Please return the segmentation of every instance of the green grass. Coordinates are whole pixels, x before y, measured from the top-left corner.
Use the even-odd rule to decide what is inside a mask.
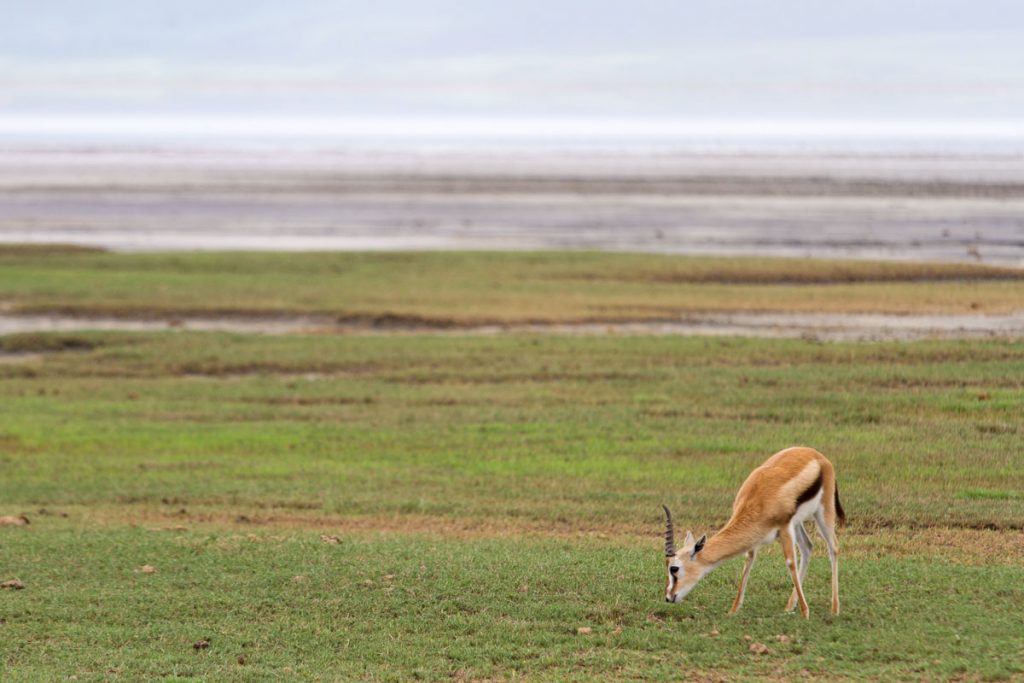
[[[399,253],[267,254],[255,253],[149,254],[114,254],[79,249],[0,246],[0,303],[12,310],[155,317],[194,314],[316,314],[357,321],[405,321],[445,325],[491,322],[548,322],[664,319],[689,312],[726,311],[800,311],[918,313],[996,313],[1017,310],[1024,299],[1024,270],[961,264],[841,262],[789,259],[721,258],[599,253]]]
[[[166,498],[211,508],[269,505],[330,515],[424,514],[458,519],[500,517],[545,523],[578,520],[635,530],[656,522],[661,501],[674,502],[684,523],[723,523],[736,488],[749,470],[778,448],[794,444],[814,445],[835,460],[850,514],[862,526],[942,525],[969,528],[1024,528],[1024,513],[1013,497],[961,495],[964,490],[1011,492],[1024,489],[1018,417],[1024,407],[1024,343],[1008,341],[821,345],[806,341],[680,338],[566,338],[268,337],[189,333],[8,336],[3,344],[16,349],[76,347],[0,367],[3,420],[0,424],[0,499],[18,507],[157,505]]]
[[[1024,493],[1017,491],[1004,491],[984,489],[967,489],[960,493],[964,498],[980,498],[1001,499],[1005,500],[1012,499],[1024,499]]]
[[[234,532],[159,533],[136,529],[84,532],[69,529],[4,535],[4,570],[21,576],[26,590],[0,592],[3,653],[0,674],[5,681],[76,680],[456,680],[525,678],[529,680],[675,680],[705,676],[732,680],[760,676],[789,679],[804,676],[885,680],[1019,677],[1024,673],[1017,607],[1024,599],[1019,566],[962,567],[939,560],[878,557],[843,562],[844,612],[836,618],[828,614],[828,561],[813,562],[807,585],[813,618],[808,622],[781,611],[789,586],[778,553],[769,554],[754,569],[746,605],[737,617],[725,617],[739,569],[732,564],[710,575],[682,605],[664,605],[661,562],[655,553],[579,542],[486,540],[454,541],[418,536],[352,537],[330,546],[308,532],[246,534]],[[767,644],[770,654],[750,654],[751,642]],[[192,644],[205,639],[210,648],[197,652]],[[157,568],[156,574],[140,573],[143,564]]]
[[[1010,679],[1023,677],[1019,606],[1024,600],[1021,416],[1024,405],[1024,341],[823,344],[798,340],[663,338],[260,336],[171,332],[26,335],[0,338],[0,413],[0,515],[25,513],[28,527],[0,527],[0,580],[19,578],[25,590],[0,590],[0,679],[5,681],[94,680],[677,680],[684,678]],[[754,569],[747,603],[738,617],[726,618],[740,567],[735,562],[710,575],[681,606],[664,605],[659,504],[669,502],[681,526],[703,532],[725,521],[735,490],[751,468],[784,445],[813,444],[834,461],[850,526],[841,532],[843,615],[828,615],[828,566],[818,541],[808,586],[811,621],[782,613],[789,584],[777,549],[767,551]],[[750,654],[750,641],[769,645],[768,655]],[[320,541],[322,532],[341,537],[337,546]],[[191,645],[206,637],[211,647],[196,652]]]

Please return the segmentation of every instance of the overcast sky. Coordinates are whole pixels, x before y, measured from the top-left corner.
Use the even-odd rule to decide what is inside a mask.
[[[0,114],[53,113],[230,113],[236,111],[337,116],[620,117],[690,119],[727,118],[1024,119],[1024,3],[1017,0],[855,0],[717,0],[701,2],[634,0],[379,0],[368,2],[301,0],[0,0]]]

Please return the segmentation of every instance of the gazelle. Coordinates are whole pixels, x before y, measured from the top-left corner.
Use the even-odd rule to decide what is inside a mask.
[[[821,454],[812,448],[795,447],[779,451],[751,473],[741,486],[734,502],[732,516],[721,530],[709,539],[705,535],[696,541],[689,530],[681,548],[676,551],[671,513],[664,505],[666,517],[665,551],[668,579],[666,602],[680,602],[706,574],[727,560],[745,553],[746,557],[737,594],[729,613],[736,613],[743,603],[747,581],[759,547],[776,539],[780,540],[794,588],[785,609],[790,612],[798,602],[803,618],[810,617],[802,587],[811,554],[811,542],[803,523],[812,517],[827,546],[831,565],[832,613],[839,614],[838,577],[838,549],[835,532],[835,522],[845,523],[845,515],[840,503],[833,464]],[[799,567],[796,562],[797,548],[800,556]]]

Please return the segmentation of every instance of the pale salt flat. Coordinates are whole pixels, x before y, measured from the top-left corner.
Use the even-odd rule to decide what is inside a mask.
[[[10,148],[0,151],[0,242],[71,243],[120,250],[270,250],[591,249],[672,253],[959,261],[1024,265],[1024,157],[1015,152],[929,153],[700,152],[692,151],[421,148],[405,149],[219,149],[178,147],[172,148]]]

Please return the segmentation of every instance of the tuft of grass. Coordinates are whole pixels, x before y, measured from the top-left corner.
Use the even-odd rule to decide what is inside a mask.
[[[108,253],[105,248],[61,243],[30,243],[26,244],[8,243],[0,243],[0,259],[35,259],[53,256],[76,256],[90,254]]]
[[[95,349],[98,343],[97,338],[74,334],[32,333],[20,333],[0,337],[0,351],[8,353],[24,353],[74,351],[89,351]]]
[[[979,489],[967,489],[960,492],[961,497],[969,499],[1013,500],[1024,499],[1024,493],[1018,491]]]

